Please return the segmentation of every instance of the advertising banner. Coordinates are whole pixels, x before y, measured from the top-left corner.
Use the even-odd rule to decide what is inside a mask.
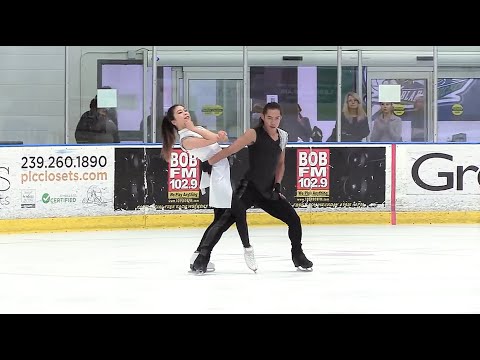
[[[114,206],[115,210],[140,210],[146,206],[154,210],[180,210],[208,208],[208,197],[202,196],[199,188],[200,180],[200,172],[199,163],[196,159],[180,149],[173,149],[172,160],[169,164],[161,156],[161,147],[139,148],[120,147],[115,149],[115,189]]]
[[[282,183],[287,199],[295,207],[305,207],[310,205],[314,208],[357,208],[368,207],[372,208],[385,205],[386,169],[386,147],[339,147],[333,146],[331,147],[290,147],[286,149],[286,166],[284,178]]]
[[[110,147],[86,147],[16,147],[2,148],[0,155],[0,218],[21,218],[87,216],[113,214],[113,201],[114,149]]]
[[[313,202],[329,202],[329,189],[330,185],[329,181],[330,165],[330,149],[323,149],[313,148],[307,149],[297,148],[297,164],[296,168],[297,172],[296,193],[297,200]]]
[[[430,210],[450,208],[456,211],[467,210],[480,210],[480,163],[476,144],[437,144],[423,145],[397,145],[397,209],[402,210]]]
[[[345,208],[376,207],[385,203],[385,147],[287,147],[286,152],[286,167],[282,186],[282,190],[287,199],[294,207],[301,208],[310,206],[317,207]],[[134,210],[144,207],[155,210],[195,210],[208,209],[209,189],[203,195],[199,187],[201,179],[200,163],[195,158],[179,149],[174,149],[170,163],[165,162],[160,155],[160,147],[152,148],[117,148],[115,155],[116,160],[115,177],[115,210]],[[248,149],[244,149],[230,157],[232,187],[236,188],[248,168]]]
[[[168,165],[168,202],[171,203],[181,204],[190,203],[199,203],[200,193],[200,176],[201,172],[199,168],[199,162],[196,157],[183,151],[175,148],[172,152],[171,162]]]
[[[139,210],[143,208],[153,210],[208,210],[209,187],[203,195],[200,190],[200,183],[202,174],[200,168],[200,163],[196,158],[177,148],[173,149],[171,161],[167,163],[161,156],[161,147],[135,148],[120,147],[115,149],[115,195],[114,206],[115,210]],[[248,153],[245,149],[230,157],[232,187],[236,187],[248,166]]]

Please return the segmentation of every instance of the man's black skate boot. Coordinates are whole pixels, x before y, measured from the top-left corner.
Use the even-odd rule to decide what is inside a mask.
[[[312,271],[313,263],[309,260],[306,257],[302,249],[294,252],[292,249],[292,259],[295,267],[300,270],[305,271]]]
[[[195,251],[192,255],[190,259],[190,268],[191,272],[195,272],[195,270],[193,264],[199,253],[199,251]],[[207,272],[211,272],[215,271],[215,264],[211,262],[209,262],[207,266]]]
[[[210,258],[210,252],[202,251],[198,254],[198,255],[193,264],[194,271],[195,271],[200,274],[206,273],[207,272],[207,268]]]

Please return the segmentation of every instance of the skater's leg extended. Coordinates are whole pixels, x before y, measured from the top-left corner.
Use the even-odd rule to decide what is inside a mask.
[[[301,241],[302,237],[302,227],[300,219],[295,210],[287,200],[281,197],[279,200],[263,200],[257,204],[266,212],[288,225],[288,233],[291,243],[292,260],[295,266],[296,267],[302,270],[311,270],[313,263],[307,259],[302,249],[302,245]]]

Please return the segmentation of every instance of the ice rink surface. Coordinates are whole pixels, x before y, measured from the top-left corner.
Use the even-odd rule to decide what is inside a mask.
[[[291,260],[287,227],[250,227],[251,242],[254,247],[259,269],[256,274],[250,271],[244,262],[242,247],[234,226],[224,235],[211,256],[217,271],[200,276],[189,273],[189,260],[199,241],[204,229],[144,230],[0,235],[0,313],[177,313],[254,313],[278,314],[293,313],[480,313],[480,225],[373,226],[304,226],[303,249],[315,266],[311,273],[296,271]]]

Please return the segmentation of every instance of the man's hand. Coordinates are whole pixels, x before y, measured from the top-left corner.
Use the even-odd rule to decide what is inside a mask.
[[[208,172],[206,173],[211,174],[212,169],[212,165],[209,164],[208,159],[207,161],[201,162],[201,163],[200,167],[202,172]]]
[[[272,199],[275,200],[286,199],[284,195],[281,192],[281,184],[279,183],[275,183],[272,193]]]

